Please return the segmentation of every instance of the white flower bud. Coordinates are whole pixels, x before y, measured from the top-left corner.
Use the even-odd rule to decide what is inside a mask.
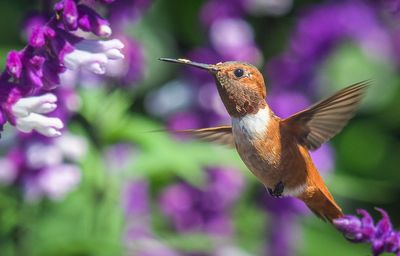
[[[106,67],[107,63],[111,60],[116,60],[125,58],[121,51],[124,46],[120,40],[116,39],[102,41],[98,40],[83,40],[75,45],[75,49],[70,53],[65,56],[64,61],[67,68],[74,70],[79,68],[83,68],[87,70],[96,74],[104,74],[106,71]]]
[[[41,134],[49,137],[53,137],[61,135],[61,133],[59,130],[63,128],[63,123],[59,118],[53,117],[49,117],[40,114],[48,113],[54,110],[58,106],[56,105],[57,97],[53,94],[48,94],[38,96],[28,97],[19,99],[12,107],[12,112],[15,117],[16,127],[19,130],[27,133],[35,130]]]

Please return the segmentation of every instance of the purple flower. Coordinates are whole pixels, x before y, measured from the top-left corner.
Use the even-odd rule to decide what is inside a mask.
[[[76,187],[80,180],[80,169],[76,165],[68,164],[60,164],[62,165],[50,166],[40,171],[39,175],[31,179],[25,184],[26,192],[25,190],[27,200],[36,200],[44,195],[48,197],[53,200],[60,200],[64,198],[67,193],[71,191]]]
[[[282,118],[286,118],[310,106],[310,102],[304,94],[302,93],[291,90],[279,90],[280,88],[274,86],[272,94],[267,96],[267,99],[271,108],[278,116]]]
[[[155,255],[178,256],[180,254],[167,246],[154,235],[151,229],[149,199],[149,186],[147,182],[143,180],[134,180],[126,183],[123,189],[121,199],[122,207],[125,213],[126,227],[124,238],[127,250],[127,255],[143,255],[150,256]]]
[[[67,133],[63,136],[56,138],[47,138],[36,134],[22,135],[22,134],[14,139],[14,144],[5,157],[0,160],[1,169],[4,171],[0,177],[0,183],[7,184],[12,184],[21,186],[26,200],[31,201],[36,201],[43,197],[47,197],[53,200],[61,200],[71,191],[75,189],[80,180],[80,168],[74,163],[85,155],[87,147],[86,141],[81,137]]]
[[[269,218],[267,225],[267,229],[270,230],[270,235],[268,239],[265,255],[278,255],[283,256],[288,255],[293,255],[294,251],[295,251],[298,238],[298,228],[299,230],[298,217],[301,214],[306,214],[308,211],[304,203],[297,199],[289,197],[276,199],[271,197],[267,192],[266,189],[260,189],[260,196],[261,207],[267,211]]]
[[[332,147],[328,144],[325,143],[319,148],[315,151],[311,151],[310,154],[312,158],[315,165],[322,175],[323,176],[334,169],[334,151]]]
[[[249,24],[241,19],[237,19],[228,18],[224,19],[219,19],[214,22],[213,23],[210,28],[210,40],[213,47],[221,56],[223,60],[233,60],[244,61],[252,63],[259,63],[261,60],[261,54],[255,44],[253,31]]]
[[[84,157],[88,149],[88,145],[86,140],[83,137],[67,132],[61,136],[55,139],[54,142],[55,146],[62,152],[64,159],[66,159],[69,161],[77,161],[83,157]]]
[[[199,121],[197,117],[197,116],[192,113],[188,112],[180,112],[178,113],[177,113],[168,120],[168,124],[167,125],[168,129],[173,131],[176,130],[188,129],[192,129],[196,127],[199,127]]]
[[[137,41],[131,38],[121,35],[117,37],[123,42],[124,48],[122,51],[124,58],[122,59],[113,60],[109,61],[106,68],[108,76],[115,78],[120,81],[121,85],[131,85],[136,82],[140,81],[143,77],[145,70],[145,61],[144,50],[141,44]]]
[[[133,157],[132,157],[135,151],[135,148],[130,144],[121,143],[119,144],[115,144],[107,148],[105,154],[104,153],[105,164],[107,167],[108,171],[116,173],[124,171],[133,163]]]
[[[210,234],[223,235],[227,236],[233,234],[233,227],[227,210],[232,206],[235,200],[239,197],[244,185],[243,177],[238,172],[219,168],[210,168],[208,171],[208,180],[203,189],[196,188],[186,183],[179,183],[169,186],[163,193],[160,199],[160,206],[164,214],[171,219],[174,226],[178,231],[185,232],[205,232]]]
[[[210,63],[208,64],[217,63],[223,61],[219,55],[215,50],[211,48],[207,48],[203,47],[204,48],[196,48],[191,51],[187,54],[188,58],[192,60],[195,60],[202,63]],[[192,80],[196,81],[198,85],[205,84],[205,83],[214,82],[212,78],[209,73],[205,72],[202,70],[194,68],[186,67],[188,75],[188,76]]]
[[[11,159],[6,158],[2,158],[1,160],[0,158],[0,166],[2,171],[0,173],[0,184],[5,185],[9,185],[15,182],[16,179],[18,175],[18,171],[17,168]]]
[[[271,232],[269,241],[268,241],[265,255],[286,256],[296,255],[296,245],[300,239],[299,225],[298,220],[295,216],[291,215],[284,214],[282,215],[274,215],[274,216],[269,223],[268,229]]]
[[[400,232],[393,230],[391,222],[387,213],[383,209],[377,208],[376,210],[380,212],[382,216],[381,220],[375,225],[372,218],[368,212],[361,209],[356,212],[362,216],[361,219],[353,215],[345,215],[344,217],[334,220],[334,223],[338,230],[342,232],[349,241],[359,243],[370,243],[372,249],[373,255],[379,255],[385,252],[400,253]]]
[[[122,206],[128,219],[128,220],[136,222],[137,225],[139,230],[144,231],[144,229],[147,229],[146,233],[150,233],[149,218],[149,205],[148,184],[144,181],[134,181],[126,184],[123,189],[122,194]],[[131,236],[133,231],[134,230],[130,230]],[[134,236],[129,238],[134,240]],[[141,221],[137,221],[140,217]],[[141,236],[145,234],[143,234],[137,234]]]
[[[28,201],[35,201],[45,196],[55,200],[60,200],[64,198],[66,194],[74,189],[80,181],[80,171],[79,167],[71,163],[64,163],[64,159],[67,159],[61,150],[56,145],[35,143],[30,146],[27,150],[13,151],[17,154],[23,155],[19,162],[13,162],[18,171],[18,178],[17,182],[23,186],[25,197]],[[12,154],[8,156],[9,162],[12,158]],[[45,157],[41,156],[46,153]]]
[[[150,202],[149,183],[145,180],[142,179],[138,180],[129,180],[124,183],[121,192],[120,203],[124,213],[125,218],[123,239],[126,246],[127,251],[126,255],[166,255],[175,256],[179,254],[161,242],[153,233],[151,227]],[[122,172],[128,167],[132,160],[131,156],[135,152],[132,145],[124,144],[116,144],[109,147],[104,154],[105,158],[105,164],[111,172]]]
[[[109,61],[123,58],[122,52],[123,44],[117,39],[107,41],[87,40],[73,32],[79,28],[84,31],[88,31],[98,36],[107,37],[111,35],[111,29],[106,20],[86,5],[80,4],[73,0],[58,1],[54,8],[56,13],[46,23],[36,15],[25,24],[25,28],[29,29],[28,34],[28,45],[20,51],[11,51],[8,55],[6,65],[6,71],[0,75],[0,129],[8,121],[22,132],[30,132],[34,130],[46,136],[58,136],[63,125],[61,118],[49,117],[43,115],[55,110],[57,98],[54,94],[46,94],[47,91],[52,90],[60,83],[60,75],[67,69],[83,68],[97,74],[104,74],[106,66]]]
[[[205,192],[206,196],[206,200],[212,200],[207,205],[207,207],[218,209],[219,208],[226,208],[233,204],[240,196],[242,191],[244,187],[244,182],[243,177],[238,171],[221,168],[209,168],[209,173],[208,177],[209,181]],[[211,203],[216,203],[214,202],[219,202],[214,205]]]
[[[79,19],[78,24],[80,29],[87,32],[91,32],[96,35],[100,37],[108,38],[112,33],[109,23],[106,19],[102,18],[99,14],[92,9],[87,6],[83,5],[79,5],[78,7],[79,15]]]
[[[148,203],[149,199],[148,192],[148,187],[147,183],[143,182],[132,182],[125,187],[124,195],[125,193],[125,195],[123,203],[123,207],[125,210],[125,214],[128,215],[145,215],[149,214],[149,208]]]
[[[32,14],[28,14],[23,23],[22,29],[23,27],[23,33],[22,35],[25,40],[28,41],[32,34],[35,29],[38,28],[44,27],[46,23],[46,19],[44,16],[37,13],[30,13]]]
[[[68,30],[76,30],[78,27],[78,12],[77,5],[74,0],[65,0],[61,2],[60,2],[55,6],[55,10],[61,12],[62,12],[63,21]]]

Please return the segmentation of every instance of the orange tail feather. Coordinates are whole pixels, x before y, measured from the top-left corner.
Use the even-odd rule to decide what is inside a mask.
[[[315,187],[310,189],[305,192],[299,198],[304,201],[311,211],[320,218],[327,221],[331,222],[335,219],[343,216],[343,213],[341,209],[337,204],[330,193],[329,193],[327,189],[323,190]]]

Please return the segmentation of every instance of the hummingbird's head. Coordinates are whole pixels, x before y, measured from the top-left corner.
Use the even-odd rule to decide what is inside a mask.
[[[160,58],[160,60],[188,65],[207,70],[213,75],[216,81],[218,91],[223,102],[229,114],[233,117],[239,117],[248,114],[256,114],[260,108],[264,108],[266,105],[265,99],[266,95],[266,90],[263,77],[257,68],[250,64],[243,62],[232,61],[214,64],[206,64],[194,62],[184,59],[178,59]]]

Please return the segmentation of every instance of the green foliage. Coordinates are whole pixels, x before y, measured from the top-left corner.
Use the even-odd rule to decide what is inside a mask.
[[[202,167],[213,165],[223,165],[240,166],[244,169],[243,163],[238,158],[237,154],[232,150],[209,144],[197,142],[179,142],[173,139],[160,125],[146,117],[136,114],[126,115],[126,112],[129,107],[129,99],[120,92],[115,92],[110,95],[101,90],[95,91],[82,91],[84,104],[81,114],[96,128],[92,137],[96,138],[102,143],[109,143],[121,141],[129,142],[136,146],[139,150],[135,156],[135,161],[130,169],[131,171],[129,175],[134,176],[146,177],[171,175],[180,177],[195,185],[202,185],[203,177],[203,171]]]
[[[301,253],[299,253],[299,256],[318,256],[322,254],[327,256],[348,255],[370,255],[370,250],[368,245],[362,244],[358,244],[360,245],[350,243],[341,236],[333,227],[329,226],[327,228],[327,224],[318,219],[314,219],[309,222],[305,226],[303,230],[302,239],[303,244]]]
[[[236,238],[235,243],[236,244],[250,252],[254,252],[255,256],[261,253],[260,248],[260,239],[264,244],[267,239],[267,219],[268,217],[263,210],[258,207],[254,204],[247,203],[250,201],[250,197],[246,194],[241,201],[237,204],[233,210],[233,216],[235,228],[237,234]]]
[[[373,112],[384,109],[390,101],[393,100],[394,93],[397,89],[396,84],[396,75],[393,64],[382,56],[377,56],[372,53],[369,54],[362,50],[361,47],[350,43],[343,43],[322,66],[320,72],[321,80],[328,86],[334,90],[340,89],[349,84],[365,80],[371,79],[373,85],[368,89],[368,93],[363,106]]]

